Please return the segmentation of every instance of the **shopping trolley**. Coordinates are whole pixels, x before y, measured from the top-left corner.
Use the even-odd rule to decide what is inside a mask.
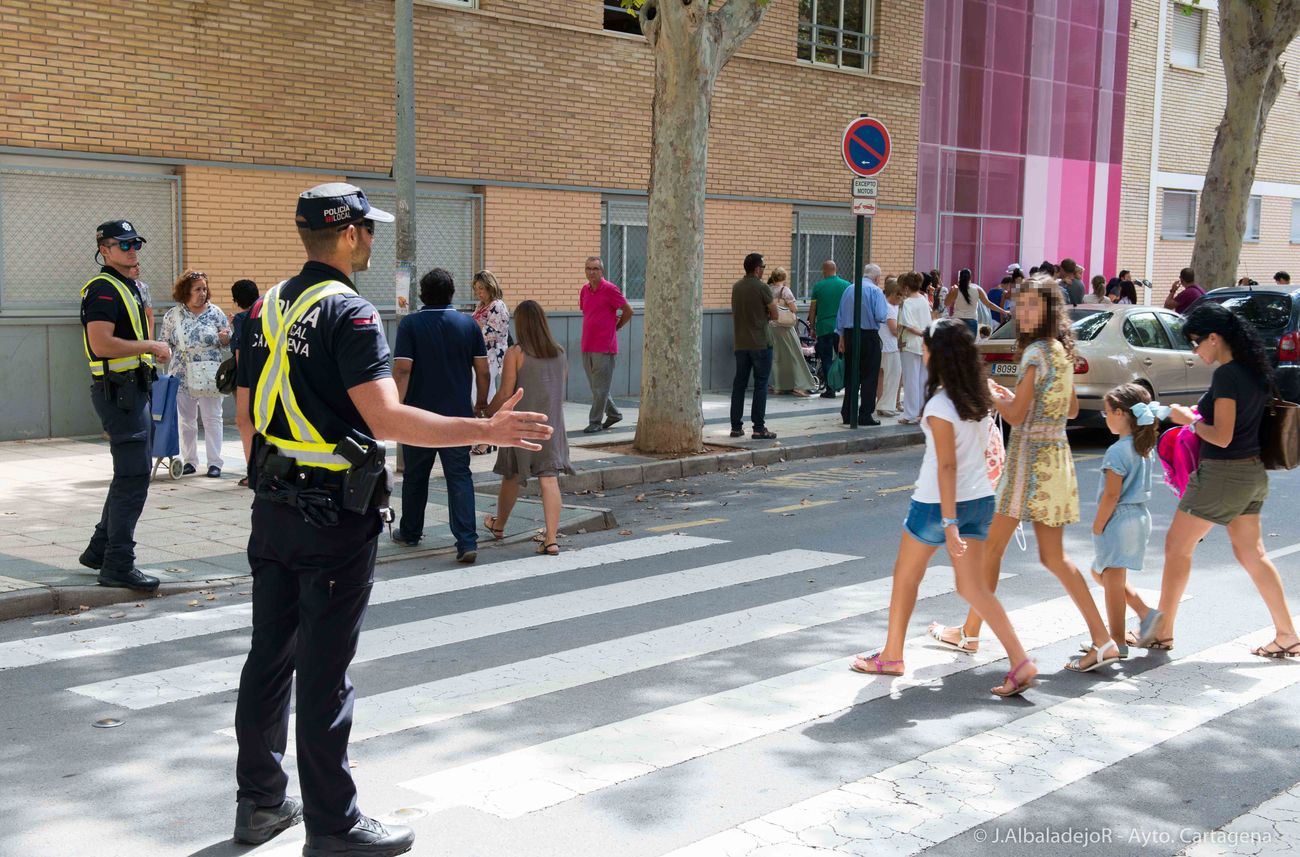
[[[156,476],[159,466],[167,460],[167,471],[174,481],[182,476],[183,461],[180,455],[177,408],[176,403],[180,380],[175,376],[160,374],[152,386],[151,415],[152,419],[151,454],[155,462],[151,475],[151,480]]]

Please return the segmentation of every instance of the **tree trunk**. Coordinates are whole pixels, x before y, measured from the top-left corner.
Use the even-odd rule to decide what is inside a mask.
[[[645,317],[640,410],[634,444],[638,451],[687,455],[703,448],[703,416],[701,407],[703,242],[709,122],[715,79],[725,63],[758,24],[764,4],[758,0],[730,0],[712,13],[706,0],[646,0],[640,11],[642,29],[657,58],[652,112],[652,160],[649,190]]]
[[[1300,2],[1296,0],[1220,0],[1220,53],[1225,71],[1227,94],[1224,115],[1218,127],[1201,196],[1192,264],[1198,282],[1208,289],[1234,284],[1263,131],[1270,111],[1286,80],[1278,59],[1300,30]]]

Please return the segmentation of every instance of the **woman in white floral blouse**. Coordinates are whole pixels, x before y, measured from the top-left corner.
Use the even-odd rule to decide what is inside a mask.
[[[164,315],[160,337],[171,346],[173,356],[167,371],[180,379],[177,399],[183,474],[196,473],[198,417],[201,413],[205,438],[208,477],[219,478],[224,462],[221,453],[223,436],[222,397],[216,386],[216,370],[228,356],[231,332],[225,312],[211,302],[207,275],[199,271],[187,270],[175,283],[172,295],[177,304]]]
[[[504,358],[508,346],[510,318],[508,309],[503,299],[503,292],[496,277],[492,272],[485,270],[474,275],[471,288],[479,301],[472,315],[482,330],[485,340],[489,370],[489,389],[487,399],[492,400],[500,382]],[[474,447],[471,451],[476,456],[494,451],[493,447],[481,444]]]

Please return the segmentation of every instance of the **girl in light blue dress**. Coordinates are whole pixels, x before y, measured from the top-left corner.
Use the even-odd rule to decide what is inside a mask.
[[[1152,454],[1157,442],[1160,423],[1169,413],[1169,408],[1151,402],[1147,388],[1130,383],[1113,388],[1104,398],[1104,413],[1108,429],[1119,438],[1106,452],[1102,464],[1096,515],[1093,526],[1094,560],[1092,566],[1093,576],[1104,585],[1108,622],[1113,639],[1125,641],[1119,645],[1121,657],[1128,657],[1128,647],[1138,635],[1125,633],[1125,606],[1133,608],[1143,626],[1158,614],[1145,604],[1127,581],[1127,571],[1141,571],[1152,524],[1147,504],[1150,500],[1153,468]]]

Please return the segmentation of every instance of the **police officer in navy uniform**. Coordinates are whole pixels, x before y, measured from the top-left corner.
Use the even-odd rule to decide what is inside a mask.
[[[552,433],[543,414],[513,412],[519,393],[491,420],[448,418],[401,404],[391,375],[389,350],[376,309],[357,294],[350,276],[368,267],[376,221],[390,223],[394,216],[370,206],[362,189],[341,182],[308,189],[298,199],[296,223],[309,260],[299,274],[267,292],[249,313],[238,369],[237,408],[250,413],[256,429],[249,483],[255,491],[248,555],[252,572],[253,630],[251,649],[241,676],[236,716],[238,742],[236,840],[262,844],[301,819],[308,829],[304,855],[397,855],[411,849],[415,834],[407,827],[387,827],[361,814],[347,756],[354,692],[345,672],[355,653],[373,579],[378,537],[390,515],[382,438],[425,447],[454,447],[481,443],[534,449]],[[281,766],[287,740],[291,679],[297,670],[297,752],[302,801],[286,795],[287,777]]]
[[[97,570],[99,585],[153,591],[160,581],[135,567],[134,531],[146,501],[151,473],[150,460],[151,419],[150,400],[155,358],[165,362],[172,356],[167,344],[152,339],[151,324],[133,274],[139,270],[138,254],[145,241],[129,220],[103,222],[96,230],[97,258],[103,257],[103,269],[83,286],[80,315],[83,328],[83,344],[92,377],[91,400],[109,440],[114,472],[101,516],[88,545],[79,558],[82,565]]]

